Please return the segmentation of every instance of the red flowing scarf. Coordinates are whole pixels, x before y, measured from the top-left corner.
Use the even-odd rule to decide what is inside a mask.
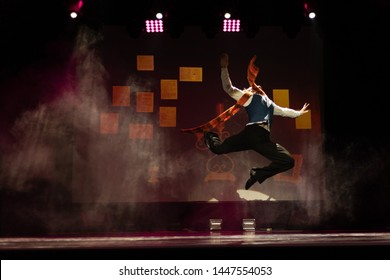
[[[216,127],[222,123],[225,122],[233,116],[242,108],[245,103],[252,95],[249,91],[245,91],[243,96],[237,101],[237,103],[232,106],[213,119],[206,123],[202,125],[192,128],[185,129],[181,129],[181,132],[186,133],[202,133],[206,131],[209,131]],[[250,86],[253,86],[256,78],[259,72],[259,68],[253,64],[256,59],[256,55],[254,55],[250,61],[248,66],[247,75],[247,79]]]

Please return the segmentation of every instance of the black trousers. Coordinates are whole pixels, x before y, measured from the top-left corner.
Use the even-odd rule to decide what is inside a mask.
[[[252,125],[248,125],[239,133],[231,136],[222,141],[217,137],[213,138],[210,147],[211,151],[216,154],[223,154],[248,150],[253,150],[270,160],[271,162],[268,166],[251,168],[255,171],[255,177],[258,182],[261,183],[268,178],[274,175],[293,168],[295,163],[294,159],[288,151],[282,146],[270,140],[270,132],[259,125],[254,124]]]

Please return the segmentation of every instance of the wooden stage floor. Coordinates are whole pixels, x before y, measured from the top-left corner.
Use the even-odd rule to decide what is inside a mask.
[[[310,259],[323,258],[382,259],[387,258],[390,247],[390,232],[362,232],[356,231],[350,232],[346,231],[342,232],[329,231],[321,232],[260,230],[262,231],[175,231],[110,234],[87,236],[16,237],[0,238],[0,251],[2,258],[33,258],[37,257],[84,258],[135,258],[140,259],[147,258],[166,258],[169,251],[169,256],[175,258],[198,258],[196,254],[200,252],[201,258],[275,258],[306,258]]]

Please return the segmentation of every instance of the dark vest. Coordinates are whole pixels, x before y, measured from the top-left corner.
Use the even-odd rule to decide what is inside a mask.
[[[267,121],[270,128],[271,125],[274,108],[273,102],[269,107],[267,107],[267,103],[265,99],[260,95],[258,94],[254,94],[251,103],[246,107],[245,108],[247,112],[249,120],[248,121],[249,123],[254,122],[258,122]]]

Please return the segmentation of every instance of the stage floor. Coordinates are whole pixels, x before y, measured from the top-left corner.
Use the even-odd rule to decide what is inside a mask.
[[[23,237],[10,237],[0,238],[0,249],[5,250],[32,249],[113,249],[117,248],[121,249],[128,248],[177,248],[232,247],[299,246],[390,246],[390,232],[342,232],[326,231],[318,232],[296,231],[292,230],[288,231],[273,231],[271,228],[259,231],[212,231],[175,231],[153,232],[127,233],[108,233],[103,235],[77,236]]]
[[[390,249],[390,232],[367,232],[361,231],[345,232],[326,231],[318,232],[296,231],[276,231],[267,229],[252,231],[173,231],[105,234],[101,235],[79,236],[25,237],[12,237],[0,238],[0,249],[1,259],[50,259],[54,258],[67,259],[177,259],[384,259],[388,259],[388,253]]]

